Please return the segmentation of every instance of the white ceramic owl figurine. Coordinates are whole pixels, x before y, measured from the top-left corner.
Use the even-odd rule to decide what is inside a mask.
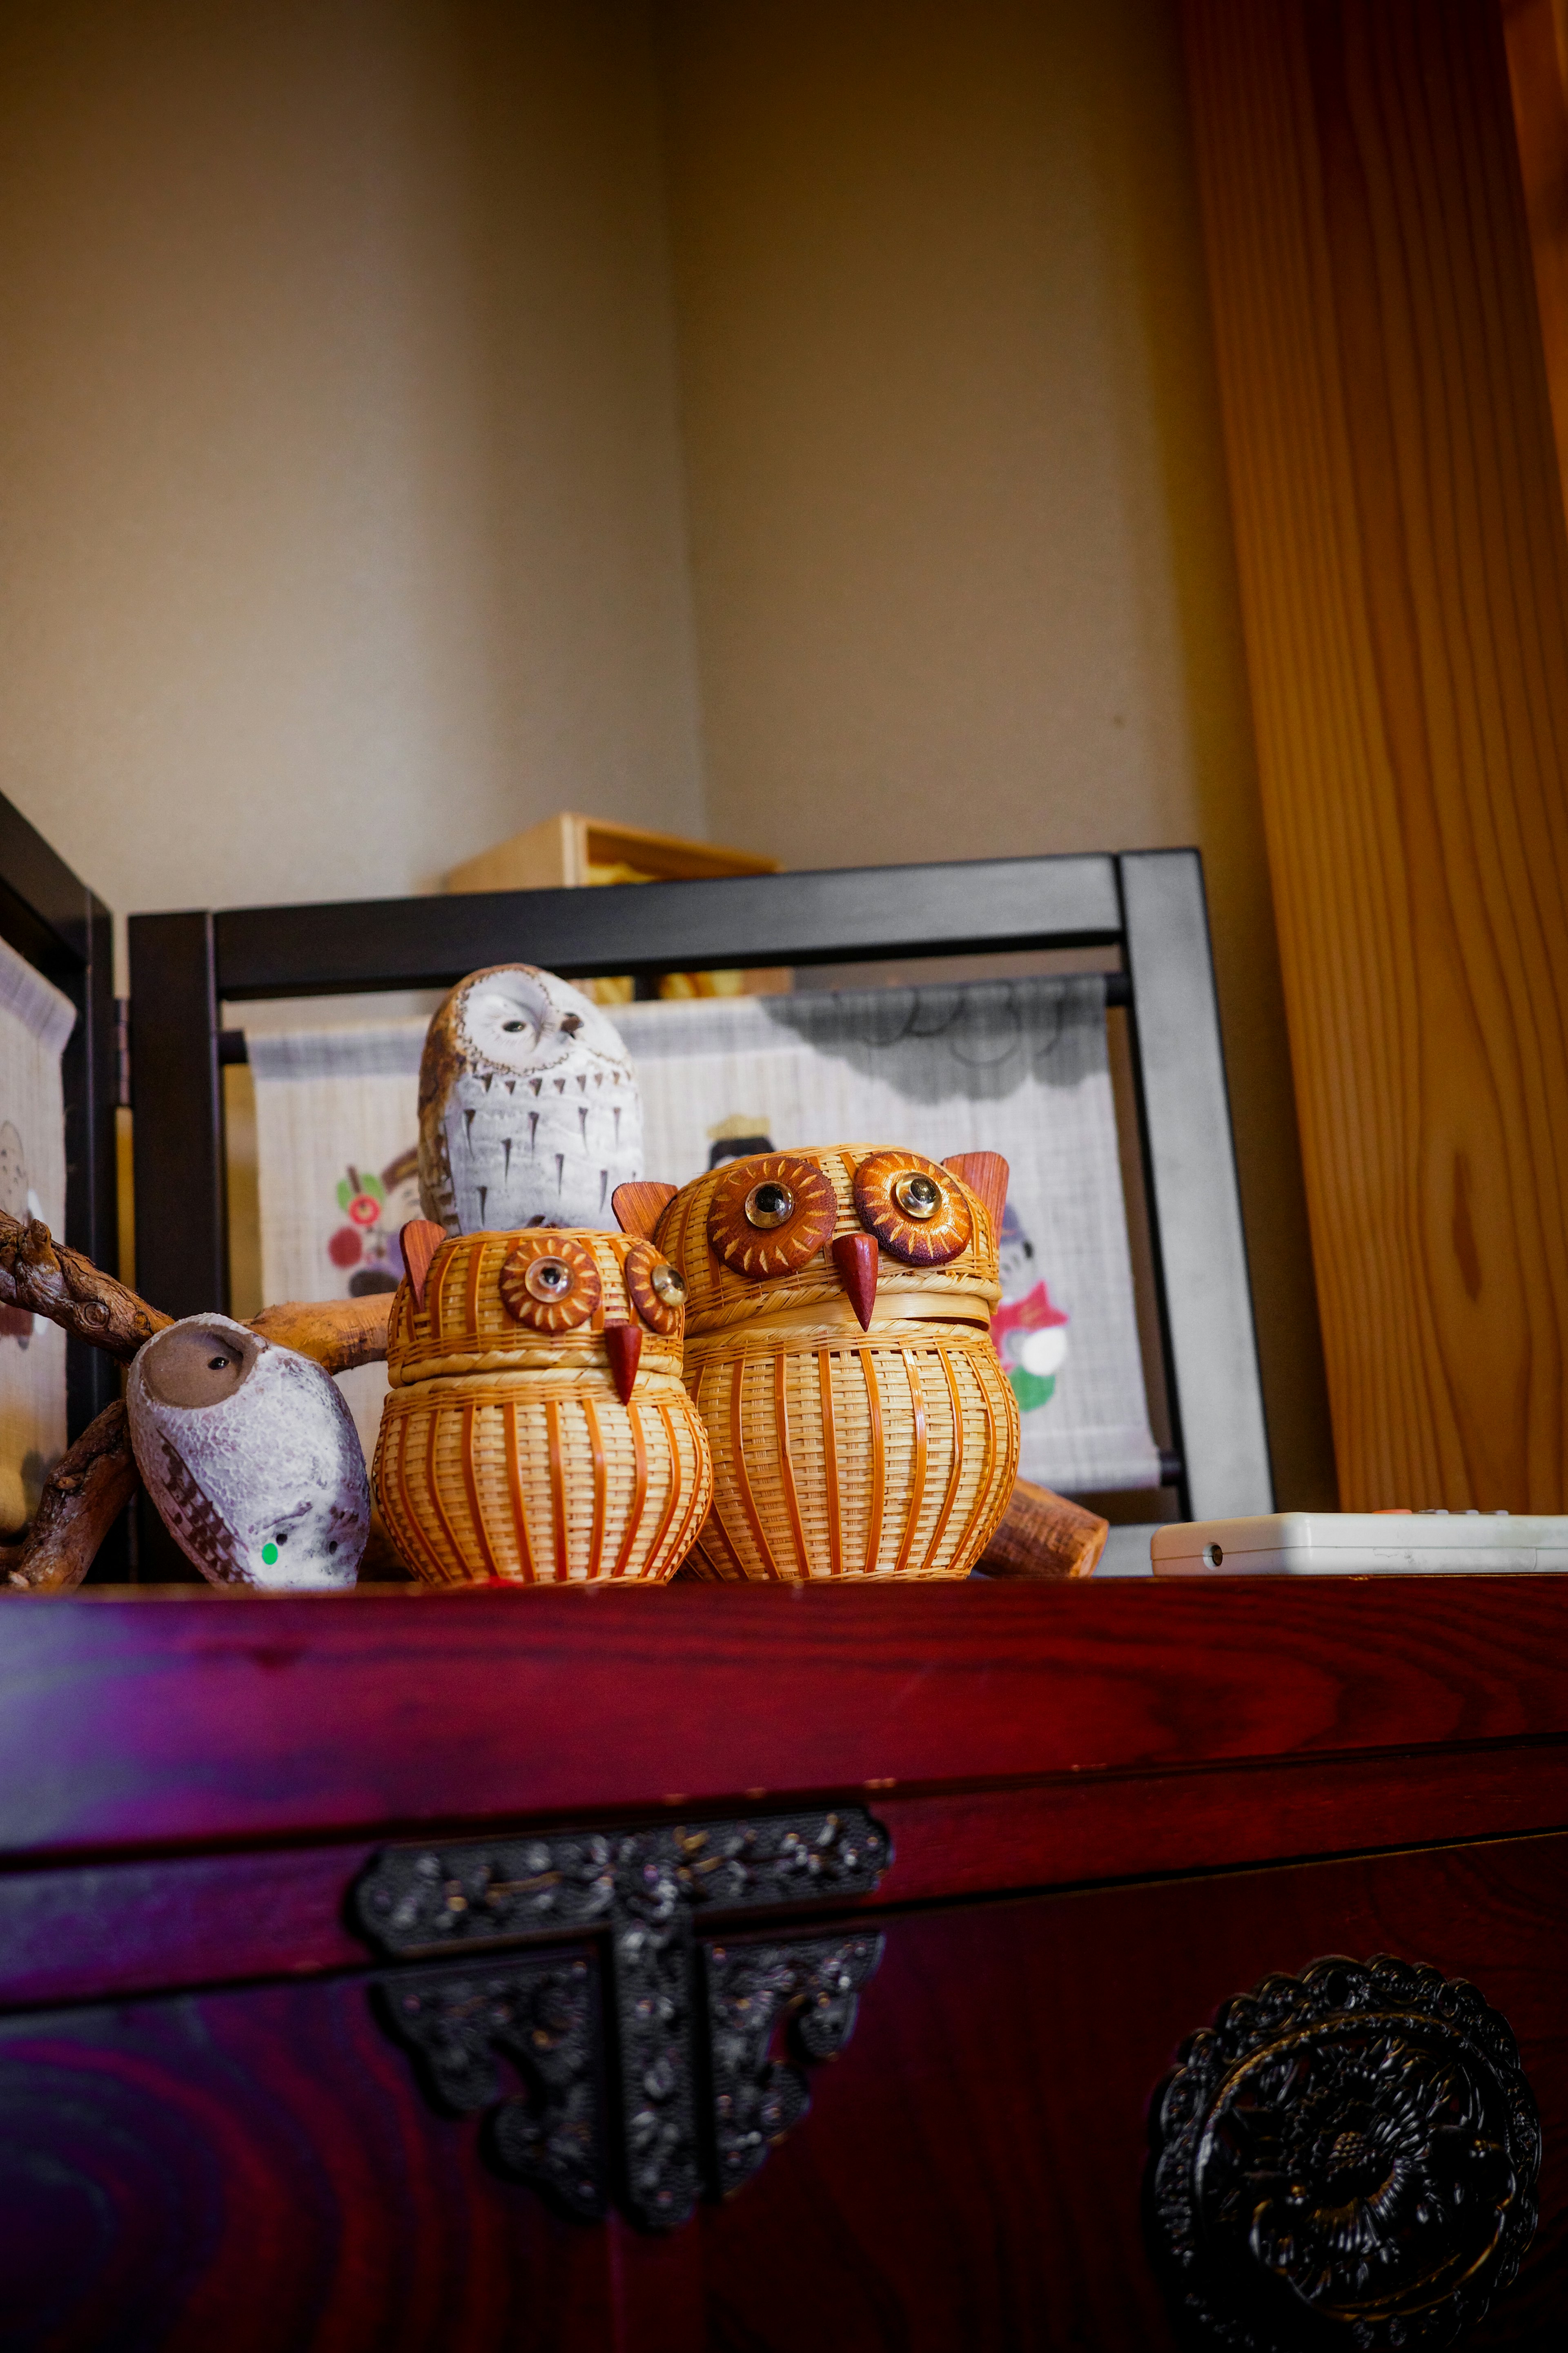
[[[319,1365],[217,1314],[169,1325],[142,1348],[131,1367],[126,1399],[136,1465],[163,1518],[182,1548],[210,1582],[281,1591],[352,1587],[367,1538],[370,1514],[368,1481],[354,1423],[337,1385]]]
[[[541,1227],[613,1229],[611,1198],[617,1185],[642,1176],[642,1105],[631,1062],[616,1030],[600,1009],[578,989],[549,973],[521,963],[479,970],[451,991],[431,1021],[422,1060],[419,1092],[420,1201],[426,1216],[452,1234]]]

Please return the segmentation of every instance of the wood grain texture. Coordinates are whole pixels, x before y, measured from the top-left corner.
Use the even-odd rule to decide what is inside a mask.
[[[785,1800],[793,1796],[973,1789],[1005,1782],[1568,1739],[1568,1623],[1558,1577],[1388,1578],[1203,1587],[1125,1580],[879,1588],[692,1587],[431,1592],[393,1587],[344,1597],[226,1597],[12,1601],[0,1650],[0,1847],[13,1858],[123,1853],[209,1843],[419,1831],[422,1826]]]
[[[381,2031],[363,1977],[324,1986],[275,1988],[7,2021],[0,2027],[0,2191],[9,2218],[0,2258],[4,2342],[47,2353],[613,2353],[616,2231],[574,2228],[485,2166],[474,2126],[436,2116],[416,2090],[407,2059]]]
[[[1540,2348],[1558,2341],[1568,2278],[1568,1840],[1562,1838],[889,1916],[885,1956],[842,2057],[813,2073],[813,2106],[743,2190],[668,2240],[556,2221],[530,2191],[495,2178],[475,2118],[436,2114],[375,2020],[365,1974],[64,2010],[0,2021],[0,2301],[8,2342],[65,2353],[987,2353],[1077,2345],[1101,2353],[1173,2353],[1162,2294],[1145,2254],[1141,2211],[1147,2106],[1184,2037],[1270,1970],[1297,1971],[1323,1954],[1389,1951],[1472,1979],[1514,2028],[1545,2128],[1541,2232],[1519,2284],[1476,2343]]]
[[[1184,0],[1190,79],[1252,687],[1342,1497],[1345,1505],[1568,1507],[1568,554],[1500,22],[1489,0]]]
[[[1568,6],[1563,0],[1500,0],[1526,206],[1561,478],[1568,487]]]
[[[916,1796],[866,1792],[892,1841],[892,1861],[877,1892],[852,1908],[880,1915],[913,1904],[965,1902],[1037,1890],[1320,1858],[1371,1849],[1550,1831],[1568,1821],[1568,1742],[1431,1750],[1139,1774],[1083,1772],[986,1788]],[[348,1892],[378,1850],[363,1840],[260,1851],[11,1870],[0,1874],[0,2010],[334,1972],[363,1966],[364,1946],[347,1927]],[[755,1801],[737,1796],[722,1811],[745,1815]],[[726,1925],[721,1905],[703,1915],[713,1930]],[[507,1827],[527,1826],[521,1810]]]
[[[1568,2047],[1563,2024],[1568,1970],[1561,1933],[1568,1858],[1560,1841],[951,1911],[891,1924],[883,1967],[863,1998],[855,2041],[816,2086],[814,2114],[772,2156],[764,2174],[725,2210],[702,2216],[702,2281],[710,2345],[787,2353],[804,2346],[945,2353],[955,2348],[1094,2348],[1094,2353],[1165,2353],[1173,2342],[1144,2249],[1140,2206],[1148,2103],[1184,2036],[1270,1970],[1296,1971],[1324,1954],[1387,1951],[1472,1978],[1514,2028],[1543,2115],[1542,2225],[1519,2284],[1471,2344],[1544,2348],[1557,2340],[1568,2286]],[[811,2248],[810,2263],[779,2264],[780,2247]]]

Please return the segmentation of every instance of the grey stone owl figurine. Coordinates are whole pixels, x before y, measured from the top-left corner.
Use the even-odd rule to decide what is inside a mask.
[[[351,1587],[367,1540],[370,1514],[368,1480],[352,1415],[333,1379],[320,1365],[216,1313],[187,1319],[163,1329],[140,1350],[130,1370],[126,1403],[136,1464],[165,1525],[209,1582],[281,1591]]]
[[[520,964],[480,969],[453,988],[431,1021],[422,1060],[419,1088],[419,1176],[423,1213],[450,1234],[535,1227],[613,1229],[612,1195],[618,1185],[642,1174],[642,1113],[638,1089],[626,1049],[609,1019],[584,993],[548,972]]]

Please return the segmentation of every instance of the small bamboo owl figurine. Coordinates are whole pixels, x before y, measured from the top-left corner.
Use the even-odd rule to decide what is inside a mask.
[[[615,1197],[622,1225],[653,1238],[686,1280],[685,1380],[705,1423],[714,1464],[715,1504],[690,1567],[715,1579],[961,1577],[984,1551],[1015,1484],[1020,1446],[1017,1408],[989,1337],[990,1307],[1000,1298],[995,1234],[1005,1201],[1007,1168],[1000,1155],[973,1153],[937,1165],[911,1152],[855,1145],[761,1155],[723,1165],[679,1190],[638,1182]]]
[[[534,1229],[446,1237],[435,1224],[418,1220],[402,1229],[405,1273],[391,1305],[387,1351],[388,1383],[372,1479],[383,1520],[401,1557],[415,1576],[432,1584],[662,1581],[680,1564],[710,1505],[712,1476],[703,1425],[681,1381],[684,1284],[650,1240],[594,1230]]]
[[[550,972],[520,964],[485,968],[468,976],[444,1000],[430,1023],[421,1064],[418,1102],[420,1201],[425,1216],[452,1234],[531,1227],[610,1227],[609,1201],[616,1186],[641,1176],[642,1121],[640,1095],[626,1048],[606,1016],[583,993]]]

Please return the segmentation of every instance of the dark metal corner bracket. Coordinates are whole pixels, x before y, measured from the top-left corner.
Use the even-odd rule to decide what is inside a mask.
[[[891,1856],[887,1831],[860,1808],[644,1830],[591,1831],[383,1850],[361,1878],[350,1901],[354,1926],[389,1960],[443,1959],[441,1968],[389,1969],[376,1984],[386,2025],[411,2050],[430,2095],[456,2114],[485,2110],[491,2160],[585,2220],[605,2211],[613,2179],[632,2221],[662,2231],[687,2220],[700,2194],[723,2195],[747,2180],[810,2105],[804,2063],[834,2055],[853,2031],[858,1994],[881,1960],[883,1936],[856,1928],[827,1935],[700,1939],[699,1917],[850,1902],[874,1891]],[[504,2096],[499,2059],[521,2078],[522,2092]],[[508,1954],[506,1947],[548,1941],[550,1951]],[[771,2055],[781,2031],[787,2056]]]

